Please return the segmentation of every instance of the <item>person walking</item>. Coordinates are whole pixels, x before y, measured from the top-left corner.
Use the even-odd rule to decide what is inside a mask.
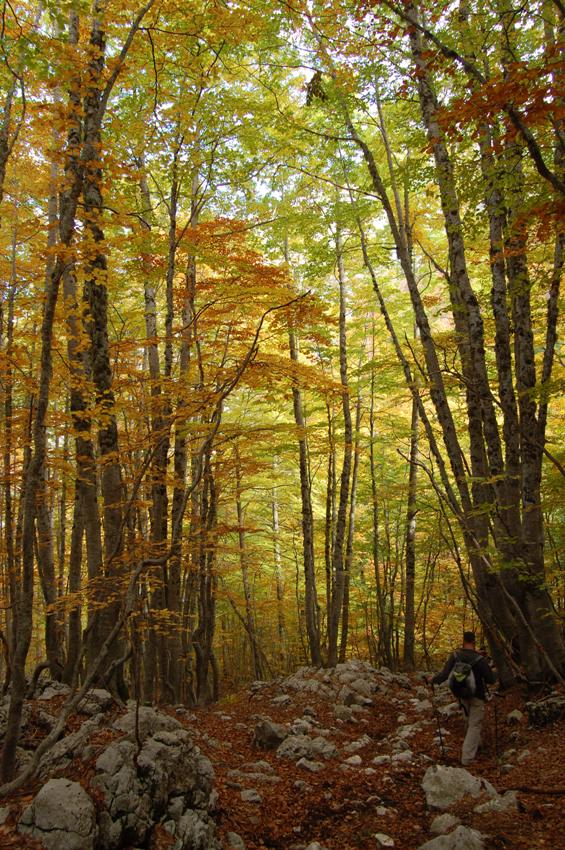
[[[467,766],[473,762],[480,744],[487,692],[486,686],[495,682],[497,677],[483,655],[476,651],[476,638],[472,631],[464,631],[462,647],[450,654],[442,670],[426,681],[433,686],[448,681],[450,688],[459,701],[465,716],[466,732],[462,747],[461,764]]]

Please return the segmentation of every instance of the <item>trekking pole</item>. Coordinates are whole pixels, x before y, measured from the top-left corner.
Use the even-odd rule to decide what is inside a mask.
[[[495,756],[498,767],[500,763],[499,742],[498,712],[498,702],[497,697],[498,695],[496,691],[493,695],[494,699],[494,728]]]
[[[436,718],[438,733],[442,755],[444,762],[446,758],[446,751],[444,745],[443,737],[439,713],[435,700],[435,688],[432,682],[431,686],[432,688],[432,704],[434,709],[434,713]]]

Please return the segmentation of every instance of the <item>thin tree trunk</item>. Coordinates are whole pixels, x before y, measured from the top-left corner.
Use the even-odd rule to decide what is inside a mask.
[[[417,402],[413,398],[412,405],[408,492],[406,522],[405,562],[405,582],[403,667],[408,670],[414,669],[415,665],[415,587],[416,565],[416,529],[417,495],[418,427],[419,419]]]
[[[246,629],[249,639],[252,653],[254,678],[258,680],[263,678],[263,668],[260,650],[256,630],[247,557],[244,510],[241,497],[242,493],[242,482],[241,463],[237,445],[235,449],[236,479],[236,509],[238,525],[238,533],[240,564],[245,604],[246,620]]]
[[[286,669],[287,659],[287,640],[284,605],[284,584],[281,553],[278,497],[276,485],[272,490],[272,519],[274,564],[277,604],[277,619],[278,653],[283,669]],[[276,461],[273,468],[276,470]]]
[[[340,479],[339,498],[336,522],[335,539],[332,554],[332,573],[333,583],[330,609],[328,613],[328,666],[335,666],[338,659],[338,637],[344,599],[346,579],[345,572],[345,553],[344,553],[352,460],[353,431],[349,398],[347,359],[346,310],[345,275],[343,260],[343,249],[341,233],[338,226],[336,233],[336,249],[339,287],[339,343],[340,375],[342,387],[342,410],[344,425],[344,448],[342,468]]]
[[[351,480],[351,488],[345,556],[345,585],[342,615],[342,627],[340,641],[339,662],[343,663],[346,659],[349,632],[350,610],[349,606],[350,598],[350,588],[353,564],[356,509],[356,501],[358,477],[360,454],[360,431],[362,410],[361,409],[361,398],[359,394],[356,403],[354,456]]]

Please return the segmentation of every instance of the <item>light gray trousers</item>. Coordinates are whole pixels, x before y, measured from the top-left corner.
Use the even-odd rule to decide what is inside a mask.
[[[470,764],[475,758],[481,739],[481,732],[485,709],[485,701],[476,697],[472,697],[461,701],[464,707],[466,724],[466,734],[463,742],[461,762],[464,765]]]

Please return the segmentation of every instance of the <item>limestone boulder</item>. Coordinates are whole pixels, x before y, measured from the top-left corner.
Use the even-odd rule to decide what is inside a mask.
[[[30,805],[23,811],[18,827],[20,833],[31,836],[48,850],[94,850],[98,845],[98,828],[96,822],[96,813],[93,801],[80,784],[64,778],[50,779],[40,790]]]
[[[422,783],[422,787],[425,793],[428,807],[443,810],[448,809],[457,802],[467,796],[477,798],[483,795],[493,798],[498,796],[496,791],[490,783],[482,778],[476,777],[463,768],[457,768],[439,765],[433,765],[426,770]]]

